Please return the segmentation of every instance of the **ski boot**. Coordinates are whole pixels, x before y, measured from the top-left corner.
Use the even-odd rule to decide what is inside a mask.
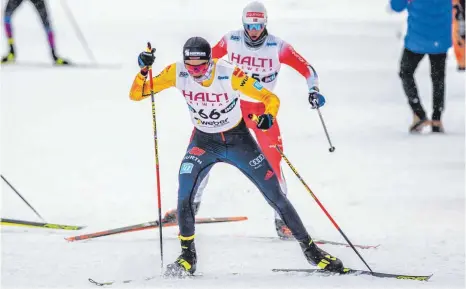
[[[309,238],[309,241],[299,242],[305,256],[309,263],[322,269],[328,271],[333,272],[342,273],[344,269],[342,261],[326,252],[318,247],[313,241],[313,240]]]
[[[54,63],[54,65],[60,66],[63,65],[70,65],[70,62],[60,57],[58,57],[55,55],[53,55]]]
[[[194,239],[194,235],[189,237],[184,237],[180,235],[179,238],[181,241],[181,246],[182,250],[181,255],[177,258],[175,262],[168,265],[164,274],[164,276],[169,278],[171,277],[180,278],[187,277],[194,274],[196,270],[197,257],[195,248]]]
[[[283,240],[289,240],[294,238],[291,231],[290,230],[281,219],[276,218],[275,221],[275,226],[278,237]]]
[[[10,47],[10,51],[6,56],[2,57],[1,62],[2,64],[13,63],[15,62],[15,55],[13,47]]]
[[[439,121],[432,121],[431,126],[432,124],[432,132],[435,133],[444,133],[444,130],[442,122],[438,120]]]
[[[54,65],[60,66],[63,65],[68,65],[72,64],[68,61],[62,58],[57,56],[54,48],[51,49],[51,53],[54,63]]]
[[[421,133],[424,127],[428,125],[429,125],[430,121],[425,117],[421,119],[415,114],[414,113],[413,122],[409,129],[410,133],[414,133],[413,134],[417,133]]]

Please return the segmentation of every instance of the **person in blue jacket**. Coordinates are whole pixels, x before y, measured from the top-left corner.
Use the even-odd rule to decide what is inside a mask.
[[[452,44],[452,4],[451,0],[390,0],[391,9],[397,12],[401,12],[407,9],[408,15],[408,24],[407,33],[404,40],[404,49],[401,60],[399,76],[401,77],[403,87],[414,115],[414,120],[410,128],[411,133],[421,132],[424,126],[432,124],[432,132],[444,132],[443,126],[441,122],[441,115],[444,109],[445,75],[445,65],[447,53]],[[433,106],[432,121],[430,122],[426,115],[420,100],[414,78],[414,73],[419,63],[426,54],[430,57],[431,75],[433,86]]]

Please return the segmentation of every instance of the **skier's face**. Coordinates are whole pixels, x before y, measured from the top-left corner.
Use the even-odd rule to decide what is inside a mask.
[[[265,25],[264,24],[260,24],[257,23],[253,24],[245,24],[244,27],[245,31],[248,33],[249,37],[253,40],[257,40],[265,29]]]
[[[209,67],[209,61],[207,60],[185,60],[185,67],[188,71],[189,74],[194,77],[198,77],[202,76],[206,74]]]

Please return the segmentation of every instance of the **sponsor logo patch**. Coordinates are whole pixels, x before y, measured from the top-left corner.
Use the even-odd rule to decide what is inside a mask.
[[[257,18],[264,18],[264,13],[262,12],[247,12],[246,15],[246,17]]]
[[[187,155],[189,156],[185,156],[184,159],[185,160],[191,161],[195,161],[197,163],[201,165],[202,164],[202,160],[200,160],[197,156],[191,155]]]
[[[194,147],[190,149],[188,153],[192,155],[199,156],[203,155],[205,152],[206,151],[198,147]]]
[[[233,72],[233,75],[238,77],[240,78],[244,76],[244,73],[240,68],[236,67],[235,68]]]
[[[185,56],[189,57],[192,56],[196,57],[197,56],[199,57],[204,56],[204,57],[206,56],[206,52],[198,51],[191,51],[188,49],[186,49],[185,52]]]
[[[180,174],[189,174],[191,173],[194,166],[194,164],[190,163],[182,163],[180,170]]]
[[[230,78],[227,76],[218,76],[218,80],[227,80]]]
[[[219,44],[220,47],[224,47],[225,43],[224,39],[222,37],[222,39]]]
[[[216,120],[209,121],[200,119],[195,117],[194,119],[196,120],[197,125],[201,126],[216,127],[223,126],[229,123],[229,122],[228,118],[224,119],[225,120],[215,121]]]
[[[249,165],[255,168],[255,169],[259,168],[262,163],[263,162],[265,158],[263,154],[260,154],[260,155],[253,159],[254,160],[249,161]]]
[[[264,77],[262,78],[262,82],[267,83],[269,83],[275,80],[278,74],[278,72],[276,72],[272,74]]]
[[[237,98],[233,100],[225,109],[221,110],[221,113],[227,113],[229,112],[235,107],[238,100]]]
[[[249,78],[249,77],[247,74],[242,81],[241,80],[240,86],[244,86],[248,80]]]
[[[269,170],[268,170],[264,178],[264,180],[269,180],[274,175],[273,171]]]
[[[257,81],[256,81],[253,86],[258,90],[260,90],[264,87]]]

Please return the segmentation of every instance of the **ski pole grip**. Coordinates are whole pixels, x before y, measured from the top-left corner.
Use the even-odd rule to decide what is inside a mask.
[[[259,120],[257,115],[255,114],[249,114],[248,117],[250,119],[257,124]],[[263,130],[261,131],[265,132],[268,130]]]
[[[248,118],[257,123],[258,121],[258,116],[254,114],[250,114],[249,113]]]

